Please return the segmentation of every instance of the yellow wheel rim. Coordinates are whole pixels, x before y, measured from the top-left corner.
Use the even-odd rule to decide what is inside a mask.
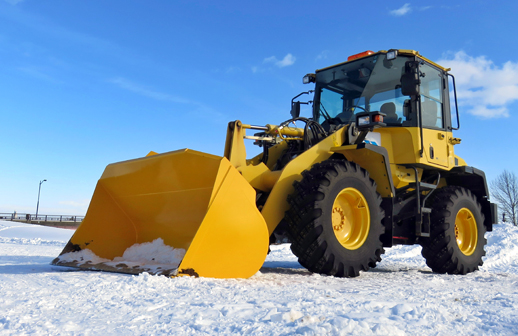
[[[469,256],[473,254],[476,248],[478,239],[478,235],[477,224],[472,212],[466,208],[461,208],[457,214],[455,222],[455,232],[456,240],[461,252],[465,255]]]
[[[352,250],[360,248],[366,240],[370,229],[370,213],[368,204],[361,192],[354,188],[346,188],[339,193],[335,199],[332,210],[332,222],[334,233],[341,245],[347,249]]]

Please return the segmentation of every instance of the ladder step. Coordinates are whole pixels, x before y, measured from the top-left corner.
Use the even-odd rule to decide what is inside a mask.
[[[425,182],[420,182],[420,187],[426,189],[436,189],[437,186],[435,184],[423,183]]]
[[[419,184],[419,188],[421,191],[426,190],[431,190],[436,188],[438,187],[434,184],[421,182],[416,183],[414,182],[408,185],[408,187],[413,189],[417,189],[417,184]]]
[[[436,189],[436,185],[422,182],[415,183],[414,181],[414,183],[410,183],[409,186],[411,188],[416,189],[417,185],[418,184],[421,191],[426,190]]]
[[[430,216],[432,209],[430,208],[425,207],[421,207],[421,221],[416,223],[417,224],[416,231],[416,235],[422,237],[430,237]]]

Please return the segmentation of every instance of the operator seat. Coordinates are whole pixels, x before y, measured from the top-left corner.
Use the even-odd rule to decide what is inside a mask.
[[[423,127],[438,127],[437,125],[440,118],[439,116],[438,118],[438,107],[436,102],[431,100],[426,100],[428,101],[424,101],[421,103],[422,113],[422,123]],[[442,120],[441,123],[442,125]]]
[[[388,102],[383,104],[380,108],[380,112],[386,114],[384,118],[384,122],[389,123],[396,123],[400,122],[397,114],[396,113],[396,107],[394,103],[392,102]]]

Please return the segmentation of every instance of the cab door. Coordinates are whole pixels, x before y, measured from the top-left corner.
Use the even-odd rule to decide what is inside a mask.
[[[423,152],[429,164],[436,165],[447,168],[449,165],[451,153],[448,142],[448,137],[445,120],[445,103],[445,88],[442,71],[426,63],[420,65],[420,75],[421,79],[419,103],[420,103],[421,121],[423,129]]]

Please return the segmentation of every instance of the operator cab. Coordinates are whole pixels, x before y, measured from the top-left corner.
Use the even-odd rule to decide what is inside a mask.
[[[313,120],[318,121],[326,131],[332,131],[340,126],[354,122],[357,113],[379,111],[385,115],[383,121],[387,127],[419,127],[417,111],[421,110],[422,127],[426,128],[451,130],[450,114],[443,111],[449,111],[447,70],[423,58],[416,51],[396,50],[375,52],[369,51],[351,56],[346,62],[316,71],[316,74],[307,75],[304,82],[315,82],[315,94],[313,108]],[[410,63],[415,64],[416,69],[415,92],[409,93],[402,83]]]

